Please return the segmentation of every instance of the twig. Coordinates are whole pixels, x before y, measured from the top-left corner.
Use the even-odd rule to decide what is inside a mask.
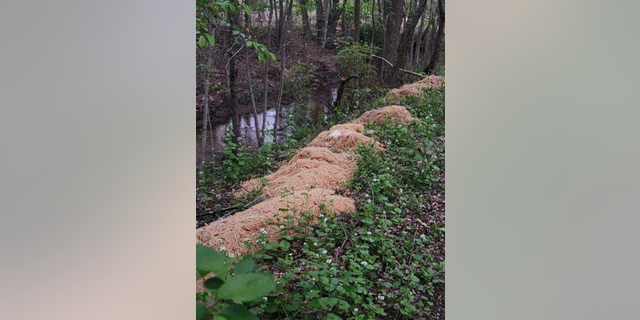
[[[425,75],[411,71],[401,68],[398,69],[401,71],[412,75],[423,78],[427,77],[427,75]],[[387,63],[387,64],[393,68],[394,67],[393,64],[384,58],[376,55],[371,55],[371,57],[380,59]]]
[[[344,246],[349,239],[347,234],[345,230],[342,222],[340,222],[341,226],[342,229],[345,236],[345,239],[340,247],[336,253],[335,258],[336,263],[338,259],[338,257]]]
[[[219,218],[224,218],[234,213],[239,209],[240,205],[236,204],[236,205],[225,208],[210,212],[206,213],[199,214],[198,217],[206,216],[215,215],[222,212],[231,211]],[[254,204],[258,201],[262,199],[262,197],[257,197],[248,203],[242,205],[243,209],[244,208],[248,207]]]
[[[241,44],[243,45],[227,60],[226,66],[227,70],[229,68],[229,64],[232,59],[244,48],[245,44]]]
[[[234,40],[233,44],[230,45],[228,49],[224,52],[222,56],[228,55],[227,54],[231,51],[232,51],[234,46],[239,43],[236,38],[235,40],[234,38]]]

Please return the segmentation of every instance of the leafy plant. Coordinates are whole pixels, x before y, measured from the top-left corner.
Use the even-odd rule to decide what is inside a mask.
[[[258,272],[260,265],[256,264],[250,257],[246,257],[240,261],[236,261],[212,248],[196,243],[196,267],[197,279],[201,279],[211,273],[216,275],[204,281],[205,294],[196,295],[196,320],[208,319],[221,320],[258,320],[257,316],[249,310],[246,304],[264,297],[273,291],[276,286],[272,275]]]
[[[370,43],[372,38],[372,33],[376,33],[373,35],[374,45],[378,47],[382,47],[384,38],[384,30],[383,25],[376,21],[375,29],[370,23],[363,23],[360,27],[360,38],[361,42]]]
[[[301,62],[296,62],[292,67],[285,71],[285,77],[287,80],[285,83],[284,90],[288,96],[292,98],[294,102],[301,104],[306,103],[309,99],[310,95],[309,88],[312,82],[313,76],[313,72],[318,68],[313,64],[309,65]]]
[[[377,73],[375,68],[371,63],[371,54],[376,52],[379,48],[373,47],[368,44],[353,43],[353,44],[347,46],[339,51],[336,56],[336,60],[344,74],[348,76],[355,75],[358,77],[358,83],[362,85],[371,86],[376,80],[376,75]]]
[[[273,160],[275,156],[275,149],[276,145],[273,143],[266,143],[256,152],[248,147],[237,144],[233,142],[229,134],[225,138],[226,145],[223,149],[223,160],[219,168],[219,171],[224,179],[227,186],[231,186],[253,175],[264,173],[271,169],[274,164]]]

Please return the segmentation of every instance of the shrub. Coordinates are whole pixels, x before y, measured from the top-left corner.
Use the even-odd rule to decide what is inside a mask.
[[[376,75],[377,73],[375,68],[371,63],[371,53],[376,51],[378,49],[367,44],[360,44],[354,43],[344,48],[337,53],[336,60],[338,64],[343,72],[343,74],[348,76],[355,75],[359,77],[355,81],[360,85],[356,87],[369,86],[374,84],[376,80]]]
[[[290,68],[285,73],[285,80],[284,91],[292,98],[294,102],[303,103],[308,102],[310,94],[309,89],[312,82],[313,74],[317,67],[313,64],[308,65],[298,61]]]
[[[244,180],[253,175],[260,174],[269,171],[274,164],[272,159],[275,157],[276,145],[271,142],[265,143],[257,152],[249,147],[236,144],[232,141],[229,134],[225,139],[226,144],[223,150],[224,159],[219,168],[220,173],[223,177],[226,185],[231,186],[239,182]]]
[[[361,42],[366,43],[371,43],[372,33],[376,32],[375,33],[374,41],[374,45],[378,47],[383,47],[384,32],[384,28],[380,24],[376,24],[375,29],[370,23],[365,23],[360,25],[360,38]]]

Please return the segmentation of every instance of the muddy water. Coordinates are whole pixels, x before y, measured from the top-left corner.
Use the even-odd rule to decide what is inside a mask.
[[[326,117],[326,104],[332,104],[337,98],[337,86],[322,86],[312,91],[310,100],[307,105],[307,115],[315,121],[321,112],[322,117]],[[215,153],[221,152],[225,144],[225,136],[227,132],[232,130],[231,119],[228,122],[214,126],[213,130],[207,133],[207,145],[205,159],[207,161],[213,160]],[[257,146],[256,129],[253,113],[241,116],[241,126],[240,124],[241,138],[240,140],[244,145]],[[267,109],[265,122],[266,126],[265,130],[266,136],[265,141],[269,142],[273,140],[273,128],[275,121],[275,109]],[[197,163],[202,162],[202,156],[201,152],[202,144],[202,132],[201,128],[197,128],[196,135],[196,157]],[[281,117],[281,128],[286,127],[288,116],[292,110],[291,106],[283,106]],[[264,112],[258,112],[258,123],[260,128],[263,129],[263,120]]]

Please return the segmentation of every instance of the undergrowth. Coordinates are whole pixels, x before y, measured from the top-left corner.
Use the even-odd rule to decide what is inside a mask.
[[[394,125],[372,126],[375,138],[386,145],[386,151],[381,153],[370,147],[360,147],[357,173],[351,182],[347,195],[356,198],[358,211],[339,217],[322,215],[318,224],[299,227],[295,236],[285,232],[282,242],[263,245],[263,251],[254,256],[278,276],[277,293],[254,306],[254,311],[260,314],[262,319],[414,319],[440,318],[444,304],[444,136],[444,90],[432,90],[420,97],[402,101],[417,119],[410,126]]]
[[[282,226],[282,241],[273,243],[262,243],[262,250],[252,256],[258,263],[263,264],[276,278],[276,289],[270,296],[248,302],[247,306],[262,319],[314,320],[351,319],[361,320],[378,319],[440,319],[444,317],[444,243],[445,231],[444,208],[445,114],[444,97],[445,89],[441,88],[427,91],[419,97],[411,97],[396,103],[406,107],[416,119],[408,126],[388,124],[379,126],[368,126],[366,131],[386,147],[386,152],[379,152],[371,147],[360,146],[357,172],[349,185],[346,195],[356,199],[357,211],[340,216],[321,215],[318,222]],[[263,174],[276,168],[273,158],[287,159],[321,129],[305,127],[307,135],[295,132],[280,146],[266,144],[258,153],[230,144],[226,161],[211,169],[216,174],[208,176],[213,180],[200,182],[231,186],[248,178]],[[328,125],[347,122],[366,111],[388,105],[384,98],[366,99],[374,94],[364,90],[360,102],[333,114],[327,119]]]

